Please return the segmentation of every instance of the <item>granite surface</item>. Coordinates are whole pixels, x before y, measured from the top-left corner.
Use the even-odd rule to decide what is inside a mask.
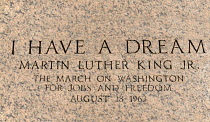
[[[0,121],[13,122],[33,121],[34,122],[106,122],[140,122],[205,122],[209,122],[210,118],[210,53],[210,2],[207,0],[95,0],[97,1],[86,0],[0,0]],[[158,40],[166,40],[166,46],[164,50],[171,50],[174,40],[178,40],[184,52],[188,52],[189,46],[188,40],[193,40],[196,47],[199,40],[203,40],[206,51],[206,53],[192,51],[192,53],[182,53],[178,50],[173,54],[158,54],[142,53],[142,47],[138,53],[132,54],[126,54],[126,40],[137,40],[141,47],[144,39],[151,41],[153,50],[157,51]],[[120,82],[117,76],[123,76],[131,75],[148,76],[166,75],[183,76],[185,80],[174,82]],[[110,69],[110,68],[98,70],[97,67],[90,70],[78,68],[78,61],[112,61],[128,61],[129,69]],[[63,61],[69,61],[69,69],[58,69],[54,68],[40,69],[20,69],[21,60],[22,62]],[[173,69],[148,69],[142,70],[137,68],[136,62],[140,60],[149,61],[158,61],[171,60],[173,64]],[[171,85],[171,91],[125,91],[125,85],[145,85]],[[107,95],[111,96],[108,102],[72,102],[72,96],[76,95],[93,95],[98,96],[103,95]],[[63,82],[56,82],[56,76],[75,76],[82,75],[91,76],[91,82],[77,82],[71,81]],[[70,91],[66,89],[70,84],[75,85],[84,85],[91,87],[91,90],[83,91]],[[29,54],[29,40],[33,40],[33,45],[39,45],[38,41],[42,41],[42,54],[38,54],[37,50],[33,48],[33,53]],[[97,90],[99,85],[120,85],[120,91],[109,91]],[[197,68],[191,69],[180,70],[182,60],[192,60]],[[86,54],[75,54],[76,50],[76,40],[84,40],[84,46],[80,48]],[[46,90],[47,85],[51,84],[61,85],[65,88],[61,90]],[[104,47],[102,54],[98,54],[104,40],[106,40],[112,53],[110,55],[108,50]],[[54,50],[50,49],[49,53],[45,54],[52,40],[53,40],[59,54],[55,54]],[[98,76],[111,76],[111,81],[99,82],[96,80]],[[68,46],[69,40],[73,40],[66,55],[63,50],[60,41],[64,42],[65,48]],[[139,96],[146,101],[130,102],[130,96]],[[37,80],[35,75],[50,76],[52,80]],[[125,100],[116,102],[116,98],[121,96],[125,96]],[[13,39],[15,42],[15,53],[12,55],[12,49]],[[135,42],[131,50],[136,48]]]

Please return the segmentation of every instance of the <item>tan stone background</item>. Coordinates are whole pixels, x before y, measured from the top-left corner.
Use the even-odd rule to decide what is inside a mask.
[[[194,40],[205,40],[206,48],[210,49],[209,41],[210,25],[210,2],[207,0],[110,0],[98,0],[94,1],[88,0],[83,1],[81,0],[0,0],[0,7],[0,87],[0,121],[16,122],[29,121],[39,122],[40,121],[52,122],[71,121],[75,122],[86,121],[102,122],[103,121],[127,121],[136,122],[140,121],[169,122],[187,122],[191,121],[198,122],[208,122],[210,119],[210,111],[209,80],[210,78],[209,51],[205,54],[183,54],[165,55],[161,54],[157,55],[146,55],[141,53],[130,55],[125,54],[123,45],[126,39],[134,39],[138,40],[147,39],[154,42],[161,38],[172,42],[175,39],[180,40],[181,44],[185,44],[189,39]],[[143,94],[147,96],[147,103],[128,103],[130,102],[117,103],[112,101],[107,103],[69,103],[69,96],[75,94],[87,94],[83,92],[53,92],[45,91],[43,87],[43,83],[34,83],[33,74],[51,75],[64,74],[68,75],[77,74],[90,74],[94,76],[98,74],[108,75],[129,74],[183,74],[187,77],[184,83],[173,83],[174,90],[170,92],[154,92],[132,93],[125,93],[125,95],[134,94],[139,95]],[[79,60],[125,60],[134,61],[138,59],[152,60],[169,59],[176,61],[185,60],[196,60],[199,64],[200,70],[152,70],[140,71],[135,69],[123,70],[79,70],[75,68],[75,64],[72,64],[72,70],[19,70],[18,66],[21,60],[25,61],[30,60],[69,60],[73,62]],[[28,55],[27,47],[29,40],[42,41],[46,43],[52,40],[56,41],[65,40],[75,40],[77,39],[83,39],[90,45],[83,48],[89,51],[84,55],[80,56],[70,53],[68,56],[63,54],[59,55],[50,54],[46,55]],[[107,40],[114,53],[109,55],[105,54],[99,55],[95,53],[99,48],[103,40]],[[14,55],[11,54],[11,48],[12,40],[17,40],[16,44],[18,52]],[[106,92],[106,94],[121,94],[114,92]],[[97,82],[92,82],[91,85],[97,84]],[[113,79],[113,84],[118,84]]]

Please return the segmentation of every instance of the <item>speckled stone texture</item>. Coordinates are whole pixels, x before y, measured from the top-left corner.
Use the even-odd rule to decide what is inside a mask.
[[[210,122],[210,60],[210,2],[207,0],[97,0],[95,1],[89,0],[0,0],[0,121],[13,122],[77,122],[173,122]],[[156,82],[148,83],[152,85],[163,84],[173,86],[171,91],[126,91],[122,89],[119,91],[97,91],[97,87],[104,84],[117,85],[121,87],[127,84],[138,85],[149,84],[142,82],[135,82],[123,83],[118,80],[117,75],[184,75],[184,81],[180,82],[168,82],[160,83]],[[203,39],[206,53],[186,53],[182,54],[178,51],[174,54],[144,54],[140,51],[134,54],[126,54],[126,49],[125,44],[127,39],[140,41],[144,39],[149,40],[154,44],[152,49],[157,49],[157,40],[166,40],[166,46],[163,50],[170,50],[175,39],[179,41],[181,47],[187,52],[188,46],[188,40],[192,40],[196,42]],[[78,61],[104,61],[117,60],[121,61],[125,60],[129,62],[129,69],[102,69],[82,70],[78,68]],[[51,61],[70,61],[70,69],[19,69],[20,61]],[[137,69],[136,62],[139,60],[171,60],[173,64],[173,69],[151,69],[141,70]],[[91,86],[92,91],[70,91],[66,90],[58,91],[45,91],[45,84],[60,84],[66,87],[71,84],[86,85]],[[91,95],[111,95],[109,102],[71,102],[72,95]],[[88,75],[92,78],[91,82],[76,82],[56,83],[56,75]],[[42,41],[43,47],[43,53],[39,55],[37,50],[33,50],[33,54],[28,54],[29,40],[33,40],[33,45],[38,45],[38,41]],[[199,69],[180,70],[179,66],[182,60],[192,60]],[[85,44],[80,51],[86,51],[85,54],[74,54],[76,48],[76,44],[75,40],[84,40]],[[55,54],[53,50],[50,50],[49,54],[43,54],[46,52],[51,40],[55,42],[60,54]],[[34,75],[49,75],[51,78],[50,82],[42,81],[36,83]],[[133,95],[146,97],[146,102],[130,102],[128,97]],[[62,48],[59,44],[62,39],[67,47],[68,41],[72,40],[71,47],[67,54],[63,53]],[[113,54],[110,54],[105,48],[102,54],[98,54],[103,41],[106,40]],[[103,82],[97,82],[96,77],[100,75],[111,75],[111,81]],[[124,102],[116,102],[115,97],[122,95],[126,98]],[[15,54],[12,56],[12,41],[15,40]]]

